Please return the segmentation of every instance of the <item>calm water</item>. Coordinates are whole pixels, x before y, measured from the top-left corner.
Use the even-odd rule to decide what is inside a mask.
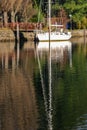
[[[17,47],[14,43],[0,43],[0,130],[87,130],[87,45],[86,40],[82,39],[75,39],[70,42],[67,42],[51,43],[50,48],[48,43],[41,43],[35,44],[31,42],[24,43],[21,48],[18,43]]]

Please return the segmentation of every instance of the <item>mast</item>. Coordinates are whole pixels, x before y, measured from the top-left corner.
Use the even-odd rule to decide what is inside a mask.
[[[49,34],[49,47],[50,45],[50,39],[51,27],[51,0],[48,0],[48,22]]]
[[[48,9],[49,13],[49,24],[48,22],[49,26],[49,31],[51,28],[51,0],[48,1],[48,7],[49,5]]]

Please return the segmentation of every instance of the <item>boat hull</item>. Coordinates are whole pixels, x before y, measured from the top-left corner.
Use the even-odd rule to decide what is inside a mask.
[[[62,41],[69,40],[71,37],[71,33],[64,33],[58,34],[57,32],[53,33],[50,33],[50,39],[49,37],[49,33],[48,32],[46,33],[38,33],[37,35],[37,39],[40,41],[49,41],[49,39],[52,41]]]

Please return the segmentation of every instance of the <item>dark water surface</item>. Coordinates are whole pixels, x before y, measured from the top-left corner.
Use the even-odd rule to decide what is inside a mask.
[[[82,39],[75,39],[71,41],[63,42],[57,42],[51,43],[50,48],[48,43],[41,43],[35,44],[29,41],[22,46],[22,49],[18,44],[16,48],[14,43],[0,43],[0,130],[87,130],[87,45],[86,40]]]

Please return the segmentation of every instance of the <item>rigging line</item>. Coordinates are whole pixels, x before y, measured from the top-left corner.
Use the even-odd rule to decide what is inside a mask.
[[[48,126],[49,124],[49,130],[52,130],[53,129],[52,120],[52,72],[51,67],[52,69],[51,62],[51,48],[49,44],[49,120]],[[49,42],[50,45],[52,43]]]
[[[38,24],[40,22],[40,18],[41,6],[42,0],[40,0],[39,10],[38,19]]]
[[[48,116],[48,112],[47,109],[48,111],[47,107],[48,109],[47,104],[47,100],[45,92],[45,88],[43,79],[42,72],[41,68],[40,61],[37,49],[37,46],[36,49],[36,53],[39,67],[40,74],[41,80],[42,89],[44,100],[45,110],[47,117],[47,122],[49,120]]]

